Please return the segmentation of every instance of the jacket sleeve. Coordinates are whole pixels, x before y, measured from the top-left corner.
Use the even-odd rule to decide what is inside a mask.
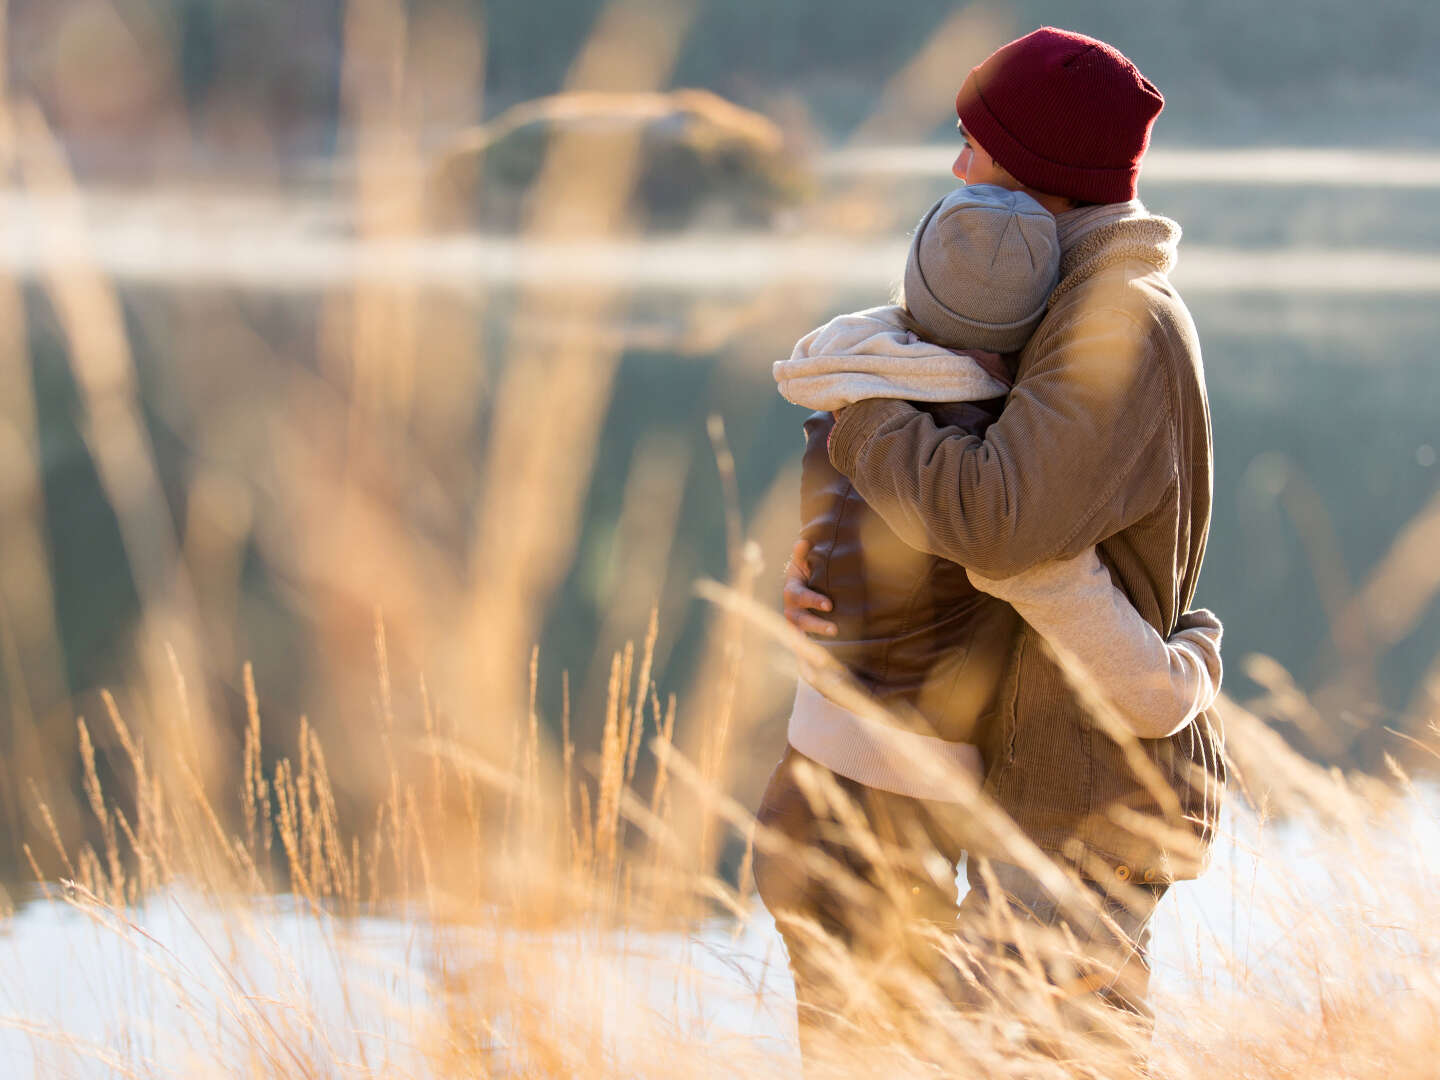
[[[1074,679],[1083,680],[1100,697],[1123,727],[1140,738],[1157,739],[1177,733],[1215,703],[1222,677],[1220,621],[1203,608],[1181,616],[1176,632],[1166,639],[1142,617],[1115,582],[1093,548],[1073,558],[1046,562],[1003,580],[994,580],[966,571],[974,587],[1007,602],[1049,644]]]
[[[1147,329],[1122,310],[1105,308],[1082,315],[1041,344],[1012,390],[1002,414],[981,438],[956,429],[938,427],[930,415],[897,401],[864,401],[840,411],[828,446],[831,460],[893,531],[913,547],[951,560],[991,578],[1003,578],[1045,560],[1073,556],[1131,525],[1152,510],[1175,476],[1167,377]]]

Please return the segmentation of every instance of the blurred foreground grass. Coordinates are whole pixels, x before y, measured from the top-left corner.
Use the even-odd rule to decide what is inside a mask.
[[[68,999],[101,1003],[102,1016],[0,1015],[0,1030],[22,1037],[38,1075],[489,1076],[794,1076],[799,1066],[788,1030],[789,993],[773,945],[758,964],[747,865],[732,873],[713,870],[717,840],[777,845],[716,782],[723,742],[702,749],[708,768],[692,764],[674,748],[675,714],[644,693],[654,639],[615,658],[601,754],[588,761],[568,740],[552,746],[533,717],[509,729],[510,763],[499,769],[463,746],[421,701],[423,737],[406,739],[393,702],[382,627],[374,639],[381,711],[373,751],[389,765],[390,792],[369,824],[347,825],[338,809],[324,747],[302,721],[294,754],[267,768],[260,757],[261,710],[247,674],[249,710],[241,790],[211,790],[199,780],[192,715],[177,716],[174,744],[143,741],[114,709],[94,727],[116,745],[114,793],[103,790],[88,724],[79,729],[86,795],[103,843],[74,845],[52,833],[65,880],[43,891],[93,925],[97,960],[73,958],[88,978]],[[1197,908],[1177,885],[1157,916],[1157,955],[1167,958],[1153,1000],[1159,1018],[1151,1074],[1172,1077],[1415,1077],[1431,1075],[1440,1005],[1432,911],[1439,830],[1433,788],[1414,788],[1398,768],[1385,781],[1327,771],[1301,758],[1244,708],[1225,703],[1236,790],[1258,809],[1230,813],[1220,843],[1226,875],[1203,883],[1209,898]],[[1006,1006],[957,1014],[923,981],[884,967],[865,969],[839,951],[830,960],[850,991],[841,1019],[845,1036],[812,1074],[854,1078],[885,1069],[908,1075],[1131,1076],[1130,1031],[1111,1013],[1086,1009],[1020,965]],[[917,858],[857,829],[853,843],[897,864]],[[857,903],[875,903],[877,886],[851,880]],[[1275,842],[1285,819],[1304,823],[1292,840]],[[1065,945],[1020,935],[1023,950]],[[937,958],[956,946],[936,931]],[[648,758],[654,778],[636,780]],[[1433,724],[1426,753],[1440,743]]]

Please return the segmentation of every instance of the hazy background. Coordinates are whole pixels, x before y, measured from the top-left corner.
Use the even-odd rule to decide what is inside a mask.
[[[11,84],[37,97],[87,161],[154,166],[159,143],[176,138],[243,172],[294,167],[297,158],[327,154],[344,141],[340,84],[346,4],[339,0],[305,0],[291,4],[222,0],[11,0]],[[1355,4],[1332,0],[1275,0],[1260,7],[1242,1],[1120,0],[1102,3],[1030,0],[986,8],[1018,33],[1049,23],[1091,34],[1118,45],[1165,91],[1169,102],[1156,136],[1160,142],[1231,146],[1276,144],[1433,147],[1440,127],[1434,104],[1440,85],[1435,56],[1440,17],[1433,5],[1405,0]],[[843,139],[871,114],[884,87],[962,6],[937,0],[911,0],[897,7],[854,0],[699,0],[687,5],[654,4],[690,13],[673,65],[673,84],[709,88],[750,107],[812,127],[825,139]],[[419,0],[406,4],[413,34],[426,35],[432,97],[426,118],[435,131],[561,88],[573,60],[593,29],[603,0],[548,0],[499,3]],[[466,58],[481,34],[484,56]],[[956,89],[969,64],[955,64]]]
[[[1000,43],[1047,21],[1102,37],[1124,50],[1167,95],[1141,197],[1185,227],[1177,282],[1193,309],[1204,350],[1216,438],[1216,511],[1199,599],[1226,621],[1227,686],[1319,760],[1374,769],[1432,709],[1440,672],[1437,296],[1440,292],[1440,5],[1396,0],[956,4],[789,0],[450,3],[388,0],[12,0],[8,10],[3,212],[6,330],[0,722],[14,768],[1,793],[12,865],[21,839],[44,830],[27,806],[32,791],[74,788],[73,716],[103,710],[98,690],[110,686],[129,716],[159,717],[183,673],[190,705],[218,718],[217,770],[242,723],[241,666],[250,660],[267,714],[290,726],[301,712],[332,739],[341,793],[364,805],[386,710],[424,698],[478,730],[525,693],[531,641],[540,643],[536,695],[546,728],[558,729],[568,686],[577,742],[596,743],[613,656],[660,612],[654,681],[697,740],[736,642],[692,585],[752,573],[756,595],[774,604],[796,514],[801,413],[776,396],[768,366],[830,314],[883,301],[900,268],[906,230],[949,184],[954,93],[971,65]],[[772,119],[805,182],[801,199],[761,225],[706,217],[656,234],[618,210],[603,240],[580,242],[561,210],[618,182],[605,162],[572,153],[524,229],[427,227],[425,181],[462,131],[528,99],[569,89],[708,88]],[[733,789],[751,801],[782,742],[788,673],[752,646],[739,693]],[[376,677],[376,616],[384,620],[391,682]],[[1285,671],[1316,705],[1297,707]]]

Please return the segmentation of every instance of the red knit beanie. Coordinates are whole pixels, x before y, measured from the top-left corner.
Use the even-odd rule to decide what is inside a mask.
[[[1163,96],[1120,51],[1094,38],[1045,26],[998,49],[971,72],[957,96],[956,109],[965,130],[1000,165],[1028,188],[1085,202],[1122,202],[1134,198],[1140,162],[1147,148],[1152,124],[1164,105]]]

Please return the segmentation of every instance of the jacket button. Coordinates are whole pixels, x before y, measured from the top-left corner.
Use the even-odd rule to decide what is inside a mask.
[[[1125,865],[1120,865],[1115,868],[1115,875],[1117,879],[1123,882],[1130,880],[1132,873],[1131,869]]]

